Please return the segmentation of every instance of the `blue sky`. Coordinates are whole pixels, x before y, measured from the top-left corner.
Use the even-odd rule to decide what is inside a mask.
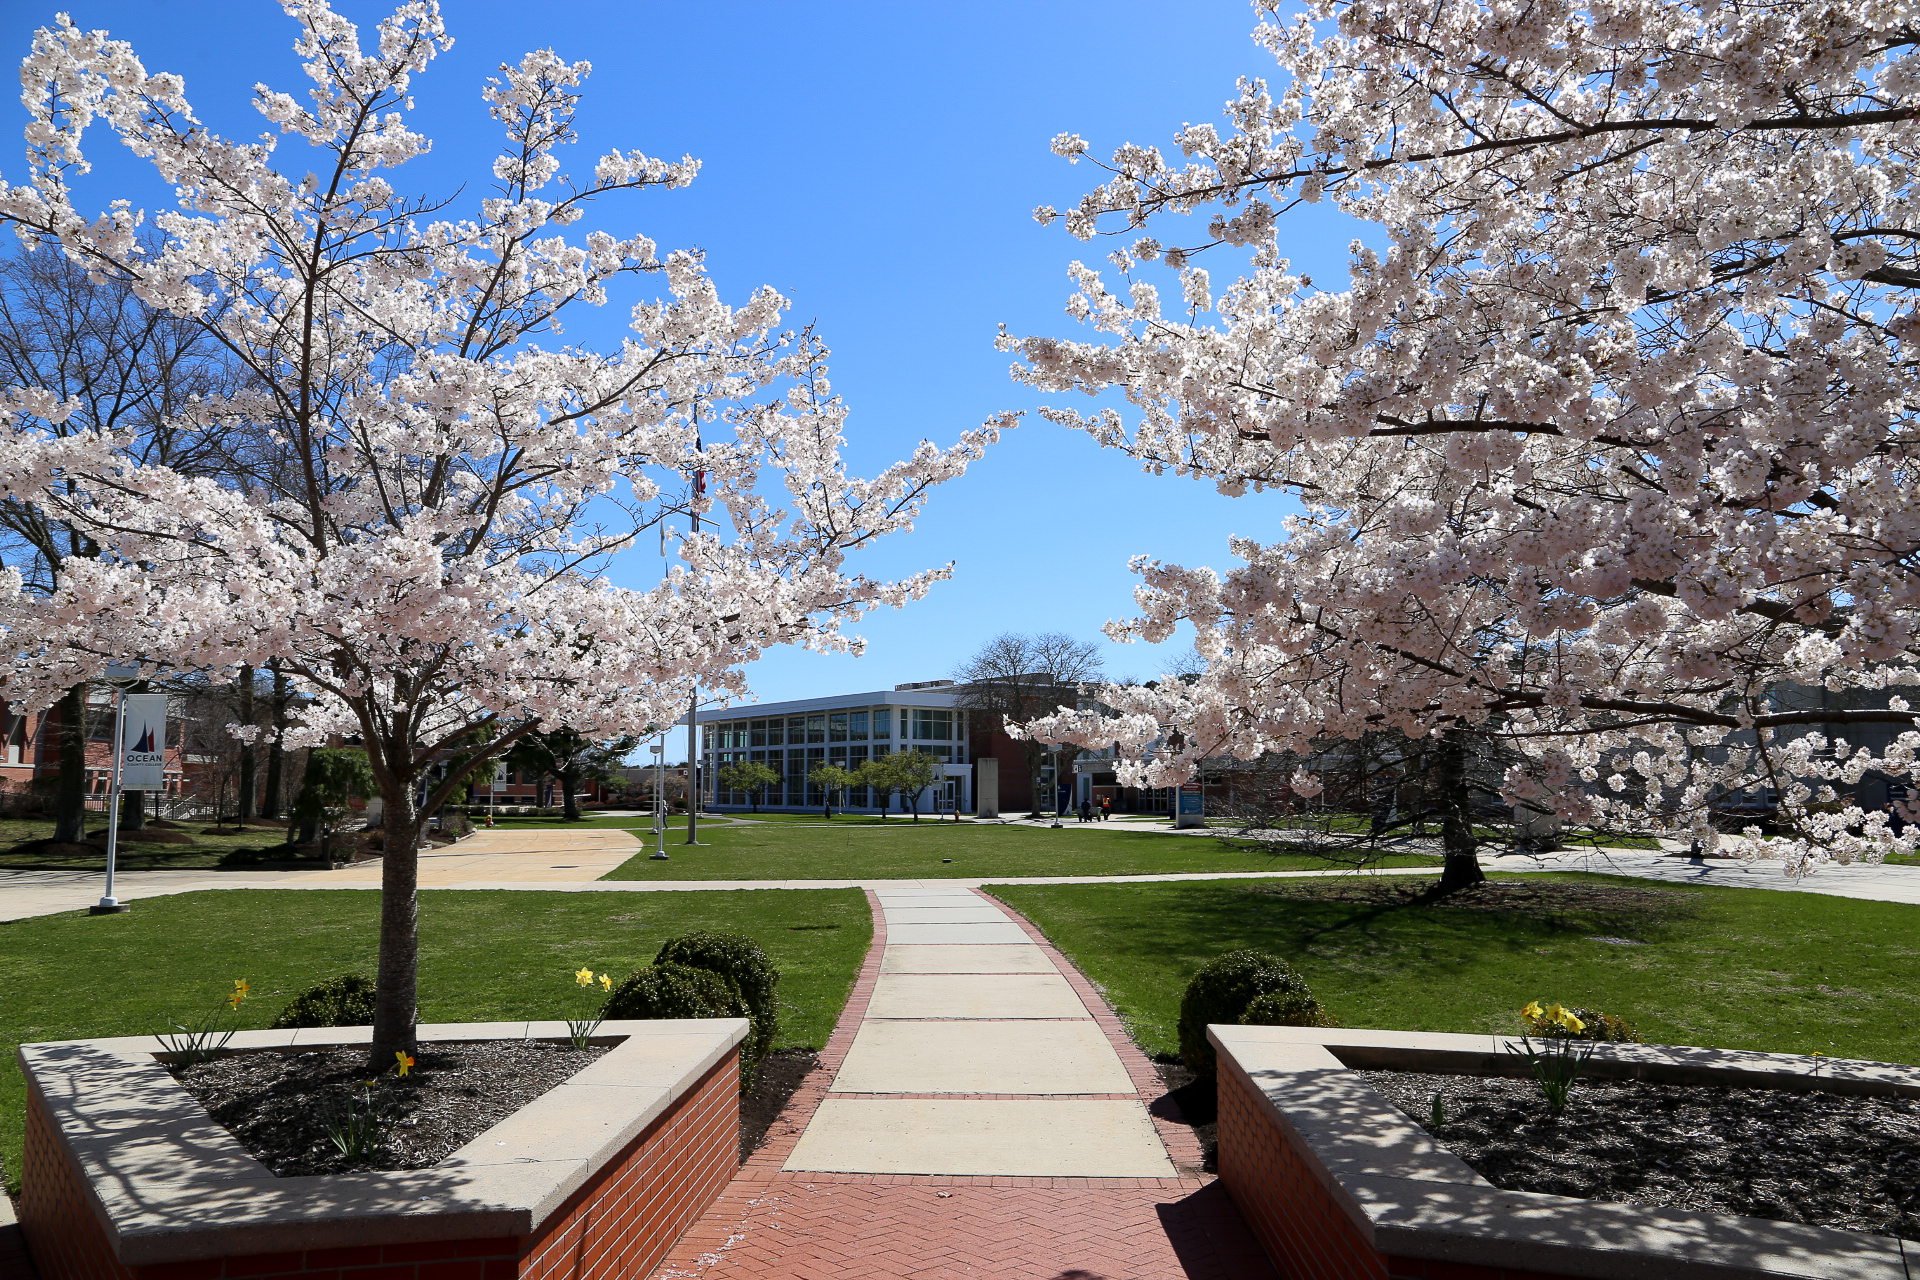
[[[406,186],[445,195],[462,182],[476,199],[499,141],[477,92],[496,66],[538,46],[593,61],[574,170],[613,145],[705,162],[691,188],[609,202],[595,220],[610,230],[645,232],[665,249],[700,246],[723,293],[737,300],[764,282],[792,298],[794,322],[816,321],[832,349],[834,385],[851,406],[849,460],[869,473],[928,438],[944,443],[999,410],[1032,409],[1043,400],[1007,378],[1008,357],[992,349],[996,329],[1067,335],[1068,263],[1102,260],[1114,243],[1083,244],[1030,218],[1036,204],[1069,205],[1099,174],[1052,157],[1047,141],[1061,130],[1082,133],[1100,155],[1125,140],[1164,145],[1184,121],[1217,120],[1240,75],[1265,75],[1273,65],[1247,38],[1256,17],[1238,0],[1180,4],[1069,0],[932,5],[871,3],[686,5],[568,0],[539,4],[444,0],[453,46],[416,84],[415,127],[436,140],[434,154],[399,171]],[[1124,457],[1030,416],[983,464],[935,495],[918,527],[856,561],[872,575],[903,574],[953,559],[955,576],[914,607],[871,615],[863,659],[778,650],[750,672],[758,695],[770,701],[940,677],[1000,631],[1065,631],[1103,644],[1111,672],[1151,676],[1161,658],[1150,648],[1107,644],[1099,626],[1131,611],[1130,556],[1226,566],[1228,535],[1276,537],[1283,497],[1220,498],[1205,484],[1143,474]],[[0,35],[17,58],[56,9],[132,43],[148,69],[182,73],[199,116],[220,133],[250,137],[266,126],[247,104],[256,80],[302,96],[306,82],[290,49],[293,26],[269,0],[11,0],[0,8]],[[82,207],[122,196],[151,207],[167,193],[97,132]],[[1296,226],[1292,258],[1321,280],[1336,280],[1357,227],[1322,207]],[[7,102],[0,179],[22,181],[19,104]],[[348,1],[338,7],[368,31],[389,7]],[[606,337],[617,334],[625,304],[601,312]],[[575,318],[568,337],[591,341],[596,328]],[[281,163],[297,169],[297,142],[282,142]]]

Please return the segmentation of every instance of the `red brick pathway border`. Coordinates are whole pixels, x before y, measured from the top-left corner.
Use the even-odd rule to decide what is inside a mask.
[[[886,924],[878,897],[867,891],[875,938],[821,1060],[732,1182],[653,1274],[653,1280],[1157,1280],[1274,1280],[1275,1272],[1221,1186],[1200,1170],[1202,1150],[1190,1127],[1155,1114],[1154,1122],[1181,1177],[1170,1178],[1103,1178],[850,1174],[786,1171],[782,1167],[826,1094],[867,1012],[886,946]],[[1150,1105],[1165,1092],[1153,1065],[1134,1045],[1101,993],[1019,913],[983,893],[981,899],[1005,911],[1054,962],[1100,1025],[1137,1087],[1133,1096]],[[1027,1096],[902,1094],[887,1097]]]

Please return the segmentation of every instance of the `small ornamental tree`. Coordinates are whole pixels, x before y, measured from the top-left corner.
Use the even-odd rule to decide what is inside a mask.
[[[850,787],[859,785],[859,774],[842,766],[829,764],[815,768],[808,775],[809,784],[823,792],[825,817],[832,819],[834,797]]]
[[[743,763],[731,763],[720,768],[717,776],[721,790],[743,792],[749,795],[752,811],[756,812],[767,788],[781,781],[781,775],[763,762],[751,761]]]
[[[351,735],[364,745],[384,808],[383,898],[372,1062],[414,1047],[418,847],[423,819],[531,733],[564,725],[597,740],[673,721],[697,683],[719,695],[744,693],[739,667],[776,643],[853,648],[838,628],[873,607],[917,598],[942,571],[887,584],[845,572],[846,553],[911,522],[930,486],[960,473],[995,433],[991,426],[945,451],[930,444],[868,481],[847,476],[839,457],[844,408],[830,393],[820,340],[780,328],[785,300],[763,288],[738,309],[722,302],[695,253],[660,254],[647,237],[568,233],[598,197],[687,185],[699,165],[616,150],[561,174],[589,64],[535,51],[487,82],[481,95],[506,136],[484,196],[463,212],[396,186],[394,172],[429,147],[407,124],[416,78],[449,42],[433,0],[411,0],[380,24],[371,46],[322,0],[286,4],[312,86],[305,100],[262,86],[253,101],[272,131],[246,140],[223,139],[195,119],[178,76],[148,73],[129,46],[60,18],[37,34],[25,66],[29,180],[0,188],[0,218],[30,243],[125,285],[144,303],[193,320],[247,369],[246,388],[191,405],[193,424],[245,438],[229,485],[142,463],[114,431],[58,434],[71,408],[38,387],[11,393],[11,430],[0,436],[0,496],[38,504],[94,539],[102,555],[69,563],[52,595],[0,601],[14,659],[5,691],[15,702],[42,707],[116,658],[171,669],[276,665],[307,696],[290,742]],[[153,164],[180,204],[149,219],[121,202],[99,216],[80,210],[72,186],[95,127]],[[603,305],[622,280],[654,278],[669,296],[632,307],[630,335],[609,351],[550,344],[570,307]],[[679,565],[652,590],[615,590],[598,573],[609,556],[680,516]],[[453,769],[440,770],[455,745],[484,740]]]
[[[1904,7],[1626,0],[1588,6],[1311,0],[1297,13],[1264,0],[1257,39],[1279,64],[1279,83],[1244,79],[1225,128],[1191,124],[1177,136],[1184,162],[1130,143],[1111,154],[1108,180],[1063,216],[1071,234],[1130,236],[1111,257],[1123,287],[1076,262],[1074,311],[1094,340],[1008,337],[1026,383],[1048,390],[1123,394],[1133,410],[1045,411],[1154,469],[1208,479],[1228,496],[1282,489],[1303,504],[1271,540],[1235,540],[1241,565],[1223,574],[1140,560],[1142,615],[1111,634],[1157,642],[1191,622],[1208,667],[1194,682],[1103,692],[1112,713],[1067,713],[1033,724],[1036,735],[1133,748],[1132,784],[1174,783],[1211,755],[1308,754],[1317,736],[1490,734],[1524,757],[1507,772],[1505,795],[1580,823],[1642,823],[1806,867],[1915,846],[1837,791],[1871,771],[1906,777],[1920,745],[1906,689],[1920,680],[1920,191],[1920,40]],[[1320,287],[1288,265],[1289,211],[1321,201],[1375,225],[1342,286]],[[1710,811],[1728,793],[1778,795],[1781,840],[1721,836]],[[1200,261],[1239,252],[1240,277],[1217,289]],[[1151,274],[1163,263],[1179,293],[1165,304]],[[1832,725],[1874,741],[1873,749],[1821,735]],[[1077,161],[1088,145],[1063,133],[1054,150]]]
[[[919,798],[940,776],[940,761],[931,754],[920,751],[904,751],[870,759],[854,772],[852,785],[863,785],[874,789],[880,797],[883,818],[893,794],[897,794],[907,801],[917,823]]]

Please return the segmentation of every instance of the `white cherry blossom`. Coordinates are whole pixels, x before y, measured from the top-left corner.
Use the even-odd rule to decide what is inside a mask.
[[[1037,734],[1144,747],[1172,725],[1184,746],[1133,766],[1130,779],[1159,785],[1188,776],[1204,756],[1298,750],[1315,736],[1389,727],[1420,735],[1460,726],[1501,735],[1533,761],[1509,777],[1510,796],[1548,801],[1568,820],[1655,825],[1800,869],[1914,846],[1831,790],[1868,772],[1911,776],[1916,718],[1886,690],[1915,683],[1920,616],[1920,476],[1916,476],[1920,258],[1920,12],[1913,3],[1499,3],[1312,0],[1303,12],[1263,2],[1256,39],[1278,64],[1274,81],[1243,79],[1224,123],[1184,127],[1175,157],[1128,143],[1106,160],[1107,180],[1059,217],[1074,236],[1121,235],[1120,287],[1078,263],[1069,310],[1090,335],[1002,337],[1022,382],[1052,393],[1109,394],[1127,407],[1049,407],[1044,416],[1230,496],[1284,490],[1305,506],[1274,535],[1236,540],[1226,573],[1140,561],[1139,617],[1111,629],[1118,639],[1162,640],[1190,621],[1209,667],[1196,683],[1106,692],[1120,719],[1070,714],[1031,726]],[[1345,288],[1318,288],[1288,265],[1292,209],[1322,200],[1379,228],[1379,248],[1355,242]],[[1708,801],[1740,789],[1778,793],[1789,837],[1719,836],[1708,825]],[[1172,315],[1137,284],[1156,260],[1179,274],[1188,314]],[[1808,732],[1829,726],[1892,726],[1892,746],[1874,753]],[[1238,254],[1245,274],[1209,289],[1194,260]],[[1793,690],[1838,694],[1830,708],[1792,704]],[[1078,160],[1086,145],[1064,133],[1054,151]]]
[[[600,738],[672,723],[697,684],[719,696],[745,692],[740,668],[775,643],[857,648],[840,629],[872,608],[916,599],[946,570],[878,582],[848,569],[847,554],[911,523],[930,488],[961,473],[1006,423],[992,423],[947,449],[929,444],[868,480],[848,475],[840,459],[845,411],[826,380],[826,348],[812,332],[781,329],[787,302],[769,288],[729,305],[690,252],[661,254],[647,237],[564,233],[595,198],[691,182],[699,164],[613,150],[571,180],[562,165],[590,65],[536,51],[487,82],[481,95],[507,139],[475,211],[404,194],[392,173],[430,145],[406,125],[415,79],[449,43],[436,4],[416,0],[380,23],[370,44],[322,0],[284,0],[312,86],[302,98],[261,86],[254,102],[271,127],[254,139],[224,139],[196,120],[178,77],[149,73],[128,45],[61,19],[39,32],[22,70],[30,121],[27,181],[0,187],[0,215],[27,243],[126,282],[145,303],[199,319],[253,376],[248,390],[195,408],[200,425],[230,429],[235,467],[224,482],[135,465],[112,433],[53,434],[48,428],[66,409],[38,388],[17,388],[0,401],[0,494],[41,504],[93,534],[104,554],[66,566],[51,600],[22,595],[17,574],[0,583],[0,614],[13,654],[5,689],[16,706],[40,706],[116,659],[155,669],[230,670],[273,660],[315,699],[301,729],[311,742],[342,734],[366,744],[385,807],[384,907],[375,1057],[412,1043],[416,848],[422,815],[461,791],[471,771],[543,724]],[[72,184],[99,133],[151,162],[179,201],[150,215],[119,202],[98,216],[77,208]],[[606,352],[557,341],[566,308],[607,303],[613,286],[633,277],[656,283],[664,296],[632,307],[630,335]],[[651,590],[615,589],[601,575],[610,555],[646,542],[675,519],[678,565]]]

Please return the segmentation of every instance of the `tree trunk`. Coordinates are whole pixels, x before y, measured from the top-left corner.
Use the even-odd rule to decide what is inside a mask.
[[[268,748],[267,763],[264,790],[259,816],[273,820],[279,816],[279,794],[283,786],[284,760],[284,749],[276,739]]]
[[[132,832],[144,830],[146,823],[145,791],[122,790],[120,828],[122,832]]]
[[[1443,733],[1436,752],[1434,778],[1441,818],[1442,847],[1444,860],[1442,874],[1434,890],[1434,896],[1444,896],[1485,880],[1485,875],[1477,860],[1478,841],[1473,832],[1467,764],[1471,741],[1464,730],[1449,730]]]
[[[245,825],[255,817],[257,794],[256,761],[253,744],[249,741],[240,743],[237,818],[238,825]],[[238,703],[239,723],[244,726],[253,726],[255,717],[254,696],[254,667],[243,665],[239,672]]]
[[[415,1046],[417,1013],[418,887],[417,839],[419,823],[411,780],[388,779],[382,782],[383,819],[382,884],[377,990],[368,1070],[378,1072],[393,1067],[397,1052],[412,1053]]]
[[[563,792],[562,801],[564,821],[580,821],[581,815],[577,802],[576,789],[577,770],[564,770],[555,775]]]
[[[265,794],[260,814],[267,818],[278,818],[281,809],[285,767],[284,729],[288,690],[286,677],[276,668],[273,672],[272,716],[273,735],[268,749]]]
[[[87,784],[86,769],[87,724],[86,687],[84,682],[70,687],[58,705],[58,769],[54,841],[79,842],[85,838]]]

